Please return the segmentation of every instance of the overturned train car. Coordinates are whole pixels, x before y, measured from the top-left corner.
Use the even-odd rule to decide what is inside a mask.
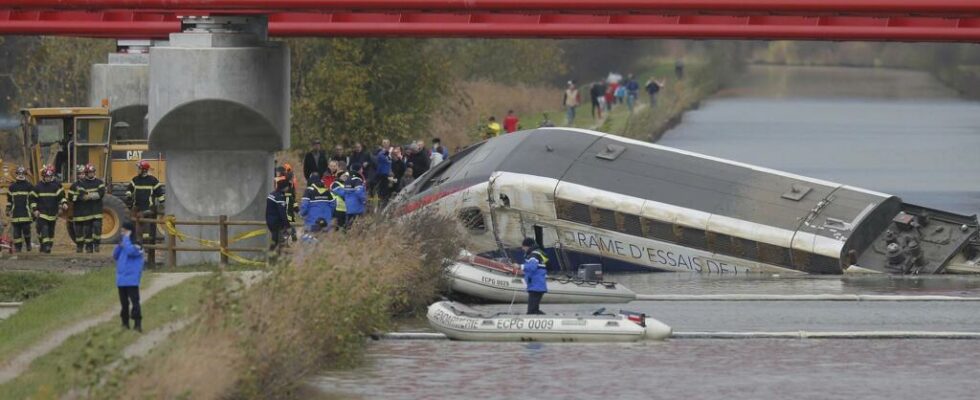
[[[517,252],[524,237],[534,238],[551,254],[550,269],[599,262],[608,270],[689,271],[707,273],[791,272],[831,274],[853,271],[907,274],[964,273],[977,272],[978,225],[976,216],[965,216],[907,204],[894,196],[597,132],[568,128],[545,128],[502,136],[467,148],[429,171],[397,196],[388,211],[405,214],[428,210],[451,215],[469,235],[469,250],[490,257]]]

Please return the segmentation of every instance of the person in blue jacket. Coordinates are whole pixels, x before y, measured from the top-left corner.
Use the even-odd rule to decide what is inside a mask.
[[[284,230],[289,229],[291,225],[287,217],[285,192],[289,186],[285,179],[276,178],[276,189],[267,196],[266,217],[266,221],[272,240],[270,246],[270,256],[277,254],[281,246]]]
[[[116,262],[116,280],[121,308],[120,315],[123,328],[130,329],[129,320],[134,320],[134,329],[138,332],[142,332],[142,317],[140,303],[139,287],[144,263],[143,252],[139,245],[132,242],[131,234],[134,230],[133,222],[123,222],[120,230],[121,236],[119,243],[113,251],[113,257]]]
[[[524,274],[528,295],[528,303],[527,314],[531,315],[538,314],[544,314],[539,307],[544,294],[548,292],[546,280],[547,277],[546,266],[548,260],[543,251],[537,248],[535,241],[530,238],[525,238],[522,243],[522,248],[525,253],[524,262],[521,266]]]
[[[319,230],[318,221],[322,220],[327,222],[327,226],[322,228],[329,229],[329,221],[332,221],[337,202],[334,196],[329,189],[327,189],[319,178],[319,174],[313,173],[310,180],[313,183],[306,189],[300,204],[300,214],[304,219],[304,228],[306,232],[312,232]]]
[[[392,175],[392,162],[390,153],[391,149],[389,140],[385,139],[382,143],[382,147],[378,149],[375,155],[377,170],[371,187],[376,190],[382,205],[386,204],[391,195],[392,190],[389,184],[389,180]]]
[[[342,197],[347,207],[347,215],[344,227],[345,230],[350,228],[355,220],[360,216],[364,214],[367,202],[367,194],[361,178],[355,176],[347,180],[345,187],[338,187],[333,190],[334,194]]]

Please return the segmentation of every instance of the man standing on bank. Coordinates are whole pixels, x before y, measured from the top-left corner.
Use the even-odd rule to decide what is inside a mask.
[[[134,320],[134,330],[142,333],[139,287],[144,262],[142,250],[139,246],[134,244],[131,237],[134,227],[132,222],[127,221],[122,224],[120,241],[114,250],[113,257],[116,262],[116,280],[121,308],[120,315],[123,328],[130,329],[129,320]]]
[[[544,254],[542,250],[537,247],[535,241],[530,238],[525,238],[521,245],[525,253],[524,262],[521,266],[524,274],[528,295],[528,304],[527,315],[541,315],[546,314],[539,309],[539,306],[544,294],[548,292],[546,281],[547,274],[546,269],[546,264],[548,259]]]

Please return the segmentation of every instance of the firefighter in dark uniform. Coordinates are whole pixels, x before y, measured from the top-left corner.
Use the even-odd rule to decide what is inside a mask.
[[[95,177],[96,169],[94,165],[89,164],[84,167],[84,178],[75,183],[70,190],[71,199],[74,205],[74,217],[76,240],[76,252],[80,253],[84,250],[89,253],[98,252],[101,234],[102,210],[102,202],[106,192],[106,187],[103,181]]]
[[[31,204],[33,198],[34,186],[27,181],[26,170],[24,167],[18,167],[15,174],[16,181],[8,187],[6,210],[6,214],[10,219],[13,230],[14,246],[16,252],[21,252],[26,242],[26,251],[30,252],[32,247],[31,240],[31,225],[33,221],[33,211]]]
[[[67,199],[62,184],[55,177],[56,171],[54,166],[50,166],[42,171],[42,181],[36,185],[33,207],[36,220],[36,230],[38,234],[41,245],[40,251],[43,253],[51,253],[54,239],[55,228],[58,215],[61,210],[67,209]]]
[[[276,178],[282,178],[286,182],[287,187],[283,193],[286,201],[286,211],[288,220],[291,226],[289,234],[294,243],[297,239],[296,231],[294,227],[296,214],[299,210],[297,201],[296,182],[290,164],[286,163],[276,169]]]
[[[156,218],[162,210],[165,199],[164,187],[157,178],[149,174],[151,167],[150,163],[144,159],[137,163],[139,173],[128,183],[126,195],[127,202],[136,214],[143,218]],[[155,243],[156,237],[156,225],[149,223],[140,223],[140,238],[133,238],[135,242],[150,243]]]
[[[270,258],[276,257],[281,250],[284,231],[290,229],[291,225],[287,218],[285,192],[288,187],[284,177],[277,177],[275,181],[275,190],[267,195],[266,216],[266,223],[272,240],[270,245],[269,254]]]

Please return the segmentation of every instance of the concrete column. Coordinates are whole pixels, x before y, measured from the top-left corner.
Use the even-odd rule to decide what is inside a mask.
[[[108,103],[114,123],[125,122],[130,126],[129,132],[133,135],[140,136],[144,139],[147,131],[146,122],[149,88],[149,54],[144,51],[135,53],[113,53],[108,55],[108,64],[94,64],[91,69],[89,97],[89,107],[100,107],[104,105],[104,101]],[[146,40],[148,48],[150,42]]]
[[[274,152],[289,147],[289,50],[280,43],[266,41],[262,31],[237,31],[225,23],[218,29],[191,29],[171,36],[169,45],[150,49],[149,148],[166,152],[168,193],[167,212],[180,219],[215,220],[222,214],[234,220],[263,220],[267,193],[271,192]],[[181,253],[177,259],[180,265],[218,261],[218,253]],[[218,229],[213,227],[180,227],[188,235],[214,240],[218,240]],[[266,237],[233,244],[237,247],[258,247],[266,244]],[[242,227],[230,230],[230,237],[256,227]]]

